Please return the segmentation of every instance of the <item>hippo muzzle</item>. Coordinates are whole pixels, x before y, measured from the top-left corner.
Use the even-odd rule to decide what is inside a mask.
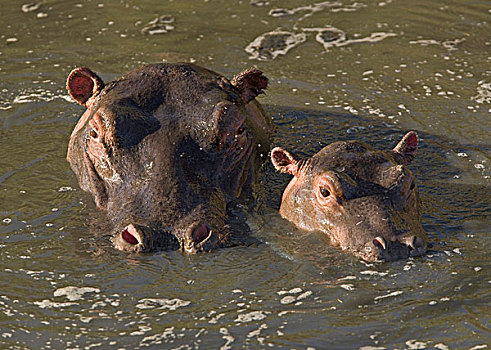
[[[183,235],[181,241],[176,238],[176,234],[173,234],[168,231],[153,229],[139,225],[129,224],[113,236],[112,240],[115,248],[122,251],[132,253],[141,253],[162,250],[174,250],[181,249],[188,253],[208,252],[218,247],[223,239],[220,239],[220,235],[212,230],[207,224],[201,224],[196,227],[192,227]]]

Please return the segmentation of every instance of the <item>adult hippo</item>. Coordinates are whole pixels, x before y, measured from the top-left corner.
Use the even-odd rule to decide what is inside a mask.
[[[267,87],[268,80],[260,71],[253,69],[242,72],[230,81],[218,74],[193,64],[150,64],[130,72],[119,79],[107,84],[94,72],[84,67],[74,69],[68,77],[67,88],[70,95],[76,102],[87,108],[74,129],[69,142],[67,158],[79,181],[80,187],[93,195],[97,207],[105,211],[113,226],[113,243],[117,249],[130,252],[143,252],[167,249],[181,249],[191,253],[210,250],[223,244],[229,235],[224,228],[227,204],[239,197],[243,188],[252,186],[257,171],[269,150],[269,137],[272,131],[272,122],[255,98]]]
[[[378,151],[360,141],[336,142],[329,145],[309,159],[299,160],[287,151],[278,147],[271,151],[271,160],[276,169],[294,176],[284,192],[280,209],[281,216],[295,224],[298,228],[309,231],[321,231],[328,235],[332,244],[352,252],[367,261],[401,259],[424,254],[426,250],[426,234],[421,223],[421,206],[413,175],[406,165],[415,157],[418,146],[418,138],[416,132],[408,132],[395,148],[389,151]]]

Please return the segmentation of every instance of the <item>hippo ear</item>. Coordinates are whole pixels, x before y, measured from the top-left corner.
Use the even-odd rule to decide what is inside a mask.
[[[276,170],[277,170],[283,173],[287,173],[293,175],[297,174],[298,168],[298,162],[292,154],[285,150],[279,147],[275,147],[271,152],[271,160]]]
[[[238,89],[241,94],[242,100],[246,104],[252,100],[257,96],[264,93],[263,90],[267,88],[268,82],[268,78],[264,76],[262,72],[256,69],[251,69],[244,71],[233,77],[231,83]]]
[[[85,67],[80,67],[75,69],[70,73],[68,77],[66,86],[69,94],[76,102],[84,106],[86,106],[87,101],[98,92],[104,88],[104,84],[101,78],[96,74],[89,69]]]
[[[404,160],[404,164],[410,163],[414,158],[417,152],[418,146],[418,137],[415,131],[411,131],[406,134],[398,144],[394,147],[393,151],[398,154],[402,155]]]

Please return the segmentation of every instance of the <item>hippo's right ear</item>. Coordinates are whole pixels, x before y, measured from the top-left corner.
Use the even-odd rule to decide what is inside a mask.
[[[397,154],[402,155],[405,164],[410,163],[414,158],[417,152],[418,146],[418,135],[413,131],[408,132],[394,148],[393,151]]]
[[[237,88],[241,94],[241,97],[244,103],[246,104],[251,101],[260,94],[264,94],[263,90],[267,88],[268,83],[268,79],[260,70],[254,69],[250,69],[245,71],[244,71],[233,77],[231,84]]]
[[[298,162],[292,154],[285,150],[280,147],[275,147],[271,152],[271,160],[276,170],[277,170],[283,173],[287,173],[292,175],[296,175],[298,168]]]
[[[75,69],[69,74],[66,85],[69,95],[78,103],[82,105],[87,107],[87,101],[93,96],[97,93],[104,88],[104,84],[101,78],[96,74],[89,69],[85,67],[80,67]]]

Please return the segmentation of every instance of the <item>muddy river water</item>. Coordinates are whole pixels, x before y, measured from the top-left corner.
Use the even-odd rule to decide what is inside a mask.
[[[32,2],[12,0],[2,2],[0,20],[0,349],[249,349],[487,349],[491,344],[490,321],[491,81],[491,2],[484,0],[332,0],[284,0],[66,1],[48,0]],[[273,142],[308,157],[333,140],[359,139],[381,148],[391,148],[408,129],[417,131],[421,139],[419,154],[411,166],[417,177],[425,214],[422,222],[434,247],[426,257],[389,263],[368,264],[331,247],[322,234],[300,232],[277,215],[282,190],[289,179],[265,164],[259,188],[262,211],[241,214],[250,226],[255,243],[194,256],[172,251],[131,257],[115,251],[89,229],[90,223],[101,219],[90,197],[80,190],[65,158],[68,138],[83,110],[66,96],[65,77],[75,66],[88,66],[108,81],[143,63],[191,61],[229,76],[254,65],[271,78],[268,93],[259,100],[273,117],[276,129]]]

